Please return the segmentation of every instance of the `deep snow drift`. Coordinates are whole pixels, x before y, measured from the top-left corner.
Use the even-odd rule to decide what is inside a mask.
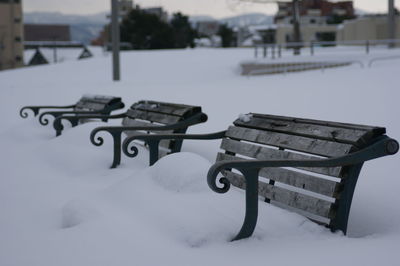
[[[364,165],[355,193],[349,221],[348,236],[331,232],[299,215],[265,204],[261,204],[257,228],[252,238],[232,243],[227,241],[239,231],[244,215],[244,193],[234,189],[223,195],[212,192],[207,186],[205,176],[219,149],[219,141],[184,141],[183,152],[165,157],[152,167],[148,167],[148,154],[146,149],[140,148],[138,157],[133,159],[124,157],[120,167],[112,170],[108,169],[112,158],[112,138],[104,134],[105,144],[98,148],[89,142],[90,130],[105,123],[91,122],[72,129],[68,127],[58,139],[51,127],[42,127],[35,118],[21,119],[17,113],[22,105],[74,103],[83,93],[92,93],[122,96],[127,106],[136,101],[146,99],[201,105],[210,118],[206,123],[192,127],[188,133],[213,132],[226,129],[239,114],[257,112],[380,126],[385,126],[390,137],[400,140],[399,112],[399,76],[400,60],[380,62],[369,68],[362,68],[358,65],[322,71],[313,71],[284,75],[248,77],[239,76],[239,62],[253,60],[251,49],[197,49],[189,50],[127,52],[122,54],[122,82],[111,82],[110,58],[101,56],[83,61],[66,61],[61,64],[34,67],[0,72],[0,87],[2,122],[0,129],[1,165],[0,180],[0,266],[99,265],[290,265],[399,265],[398,247],[400,243],[399,180],[400,167],[398,155],[375,160]],[[342,51],[338,48],[319,52],[327,58],[349,58],[366,62],[375,56],[392,56],[400,54],[399,50],[377,50],[367,56],[357,50]],[[291,60],[288,55],[283,60]]]

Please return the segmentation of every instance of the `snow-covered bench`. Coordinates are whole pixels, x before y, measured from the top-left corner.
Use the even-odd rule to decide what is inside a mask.
[[[258,212],[258,202],[260,198],[264,201],[299,213],[320,224],[327,225],[332,231],[341,230],[346,234],[349,213],[354,191],[359,174],[364,162],[376,158],[397,153],[399,148],[398,142],[385,135],[385,128],[361,125],[260,114],[248,114],[240,117],[225,131],[205,135],[171,134],[148,136],[143,135],[127,138],[123,145],[124,152],[128,155],[131,141],[139,139],[144,141],[149,145],[152,159],[151,164],[155,163],[158,142],[168,140],[199,139],[222,139],[221,147],[222,151],[217,154],[217,161],[209,170],[207,180],[209,186],[214,192],[223,193],[228,191],[231,185],[246,190],[246,212],[244,222],[240,231],[233,240],[237,240],[251,236],[256,225]],[[217,178],[219,174],[223,174],[221,178]]]
[[[160,102],[156,101],[139,101],[131,106],[125,113],[113,115],[91,115],[61,116],[54,120],[54,127],[58,133],[63,130],[62,120],[68,120],[72,125],[77,124],[79,120],[86,119],[122,119],[122,126],[104,126],[96,128],[91,132],[90,138],[92,143],[97,146],[101,146],[105,140],[100,136],[96,137],[97,134],[102,131],[108,132],[113,138],[113,160],[111,168],[114,168],[120,164],[121,158],[121,141],[122,133],[131,136],[136,134],[159,133],[185,133],[189,126],[205,122],[208,120],[207,115],[203,113],[200,106],[194,106],[181,104]],[[164,155],[166,154],[180,151],[182,144],[182,140],[166,140],[159,143],[162,150],[160,154]]]
[[[107,96],[101,95],[83,95],[81,99],[76,103],[71,105],[63,106],[26,106],[20,109],[20,113],[21,117],[26,118],[29,116],[26,110],[30,110],[34,113],[34,117],[38,115],[40,110],[45,109],[49,109],[52,111],[47,111],[40,114],[39,119],[40,124],[47,125],[50,121],[44,116],[53,116],[55,119],[61,116],[65,115],[90,114],[97,114],[108,115],[114,110],[120,109],[124,108],[124,103],[122,102],[120,97]],[[79,120],[74,120],[73,126],[76,126],[78,124]],[[56,131],[57,136],[61,134],[61,131]],[[63,111],[54,111],[58,109],[67,109]]]

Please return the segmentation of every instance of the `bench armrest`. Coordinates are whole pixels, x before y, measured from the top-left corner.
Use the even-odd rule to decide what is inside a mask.
[[[399,149],[399,142],[386,136],[383,136],[373,144],[361,150],[344,156],[326,159],[310,160],[250,160],[220,161],[214,164],[209,170],[207,177],[208,186],[214,191],[218,193],[224,193],[228,191],[230,187],[230,182],[226,177],[222,177],[218,181],[221,185],[217,185],[217,177],[220,172],[226,169],[236,169],[242,173],[246,181],[246,212],[244,222],[240,231],[233,240],[237,240],[251,236],[256,225],[258,208],[258,174],[261,168],[270,167],[333,167],[351,165],[361,164],[366,161],[385,156],[396,154]]]
[[[77,105],[68,105],[66,106],[25,106],[20,109],[20,115],[22,118],[26,118],[28,117],[28,113],[25,111],[29,109],[30,110],[34,113],[34,117],[38,115],[40,110],[43,109],[71,109],[75,107]]]
[[[62,124],[62,120],[68,120],[71,124],[74,127],[78,125],[80,119],[100,119],[105,122],[109,119],[118,119],[126,117],[125,113],[121,114],[111,115],[100,114],[96,113],[97,114],[87,114],[67,115],[62,115],[54,119],[53,126],[56,131],[56,135],[59,136],[64,128]]]
[[[134,146],[130,147],[130,143],[135,140],[141,140],[145,142],[149,146],[150,156],[150,166],[154,164],[158,160],[159,144],[160,140],[182,140],[184,139],[203,140],[222,139],[225,135],[226,131],[221,131],[213,133],[205,134],[147,134],[142,134],[133,136],[125,139],[122,146],[124,154],[129,157],[135,157],[138,153],[138,149]]]
[[[202,113],[197,116],[193,116],[192,118],[174,124],[161,126],[156,125],[152,126],[142,126],[144,127],[136,126],[114,126],[98,127],[93,130],[90,135],[90,139],[92,143],[97,146],[101,146],[104,141],[102,137],[97,137],[96,139],[96,134],[101,131],[105,131],[110,133],[111,135],[116,134],[120,134],[125,131],[136,131],[141,130],[148,131],[155,130],[159,131],[170,130],[174,130],[186,127],[203,122],[207,121],[207,115]],[[129,139],[131,138],[126,138]]]
[[[127,131],[134,131],[141,130],[148,131],[155,130],[159,131],[168,130],[185,129],[189,126],[207,121],[207,116],[203,113],[198,113],[190,118],[180,122],[170,125],[161,126],[153,125],[155,126],[137,127],[129,127],[124,126],[110,127],[100,127],[96,128],[92,131],[90,135],[90,139],[93,144],[97,146],[101,146],[104,141],[102,137],[97,137],[96,139],[96,134],[101,131],[105,131],[112,135],[113,141],[113,151],[114,149],[113,162],[110,168],[114,168],[120,164],[121,156],[121,138],[122,132]]]
[[[77,114],[85,115],[89,115],[93,114],[93,115],[101,113],[104,110],[99,110],[101,111],[52,111],[42,112],[44,113],[40,114],[39,119],[40,124],[44,126],[48,124],[49,122],[50,121],[46,118],[43,117],[47,116],[53,116],[54,118],[55,119],[61,116],[70,115],[79,115]]]

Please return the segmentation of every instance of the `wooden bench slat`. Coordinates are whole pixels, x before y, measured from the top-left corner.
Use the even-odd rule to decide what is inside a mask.
[[[262,168],[259,173],[259,176],[263,177],[285,184],[295,187],[314,192],[325,196],[332,197],[336,197],[335,192],[339,184],[333,181],[324,179],[298,172],[282,168]],[[245,160],[241,158],[222,153],[218,153],[217,157],[217,161],[226,160],[230,161],[235,160]]]
[[[367,125],[356,124],[327,121],[311,119],[300,118],[294,117],[280,116],[276,115],[262,114],[255,113],[253,114],[255,117],[272,119],[276,120],[291,121],[298,123],[304,123],[317,125],[321,125],[325,126],[342,128],[359,130],[370,131],[380,131],[380,135],[381,134],[387,133],[384,127],[379,127]]]
[[[271,199],[270,204],[280,208],[288,210],[288,211],[297,213],[303,216],[320,225],[325,225],[325,226],[330,224],[332,218],[330,219],[331,218],[322,217],[318,215],[310,213],[311,212],[304,211],[300,209],[292,207],[283,203],[281,203],[277,201],[272,200]]]
[[[295,208],[323,217],[328,218],[332,218],[331,208],[332,204],[331,202],[316,198],[296,192],[292,191],[263,182],[259,180],[259,187],[258,192],[260,196],[267,198],[271,200],[279,202],[289,206]],[[224,174],[231,184],[242,189],[246,189],[246,183],[244,178],[242,175],[234,173],[230,171],[224,171]]]
[[[185,117],[188,115],[195,113],[201,112],[201,107],[199,106],[195,106],[180,104],[152,101],[140,101],[140,102],[133,105],[132,105],[131,109],[136,109],[145,111],[149,111],[162,113],[167,114],[180,116]]]
[[[328,157],[334,157],[341,156],[348,153],[352,147],[352,145],[329,141],[310,138],[282,133],[261,131],[261,130],[240,127],[230,126],[227,131],[226,136],[234,139],[250,141],[258,143],[265,144],[282,148],[288,148],[294,150],[313,154]]]
[[[176,123],[181,120],[181,117],[177,116],[169,115],[146,111],[142,111],[137,109],[129,109],[127,112],[127,116],[135,119],[135,118],[139,119],[146,120],[163,124],[172,124]]]
[[[153,127],[158,126],[160,125],[156,125],[149,122],[131,119],[132,118],[124,118],[122,124],[124,125],[122,126],[141,127]],[[133,136],[139,134],[144,134],[148,132],[149,131],[125,131],[124,133],[128,136]],[[161,140],[159,144],[160,147],[169,148],[171,141],[172,140]],[[173,130],[166,130],[162,131],[152,130],[150,132],[157,134],[168,134],[173,133]]]
[[[332,141],[337,141],[352,144],[356,144],[368,131],[361,129],[356,129],[340,128],[328,126],[296,122],[283,120],[281,121],[275,119],[261,118],[254,115],[248,122],[244,122],[238,119],[233,124],[237,126],[245,127],[289,134],[301,136]]]
[[[90,111],[88,110],[93,110],[93,111],[97,110],[101,110],[105,108],[106,106],[105,104],[101,103],[90,102],[86,101],[87,102],[78,102],[74,109],[78,111],[81,110]]]
[[[124,134],[128,137],[132,137],[132,136],[145,134],[148,132],[144,131],[124,131]],[[168,149],[168,152],[170,152],[170,145],[171,141],[169,140],[161,140],[159,143],[159,147],[163,148],[164,149]],[[140,142],[142,143],[139,139],[138,142]],[[159,153],[161,150],[160,148]]]
[[[151,127],[158,126],[154,124],[147,121],[142,121],[133,119],[129,117],[125,117],[122,121],[122,126],[137,127]]]
[[[121,101],[121,98],[119,97],[110,96],[102,95],[94,95],[86,94],[88,95],[83,95],[80,100],[80,101],[84,102],[88,101],[89,102],[96,102],[105,104],[109,104],[111,102],[116,100]]]
[[[305,160],[314,159],[318,159],[317,157],[284,151],[269,148],[251,144],[230,139],[224,138],[221,143],[221,149],[253,158],[261,160],[267,160],[271,159],[276,160],[282,159]],[[297,168],[316,173],[336,177],[340,177],[341,167],[333,167],[329,168],[323,167],[295,167]]]

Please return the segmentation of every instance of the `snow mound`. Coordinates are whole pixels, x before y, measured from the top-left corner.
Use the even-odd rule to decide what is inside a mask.
[[[196,192],[200,192],[208,190],[206,179],[207,172],[211,165],[209,161],[198,155],[187,152],[180,152],[163,157],[152,167],[148,169],[148,174],[150,174],[152,180],[167,190],[174,192],[185,192],[189,193]]]
[[[72,200],[65,205],[62,209],[62,216],[61,227],[64,229],[74,227],[94,219],[98,218],[100,215],[99,211],[89,202],[81,200]]]

